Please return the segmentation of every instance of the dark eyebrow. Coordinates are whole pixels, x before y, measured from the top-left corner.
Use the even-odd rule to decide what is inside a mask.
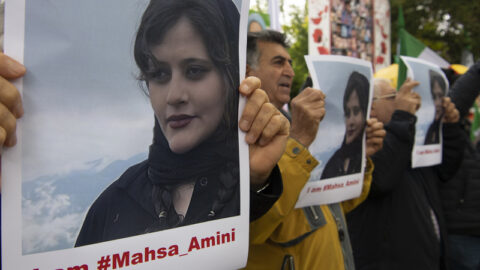
[[[281,60],[283,62],[287,61],[291,66],[293,66],[293,62],[292,59],[288,59],[285,57],[278,55],[276,56],[274,56],[271,61],[274,62],[277,60]]]
[[[193,63],[201,64],[206,65],[212,65],[212,63],[209,59],[197,58],[185,58],[187,59],[183,59],[181,62],[182,65],[187,65]]]

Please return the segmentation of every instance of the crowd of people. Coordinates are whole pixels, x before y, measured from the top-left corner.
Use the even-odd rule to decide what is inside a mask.
[[[247,269],[480,269],[480,146],[470,143],[468,113],[480,91],[480,61],[471,67],[467,73],[452,83],[447,97],[431,91],[443,113],[435,116],[435,122],[443,122],[443,157],[440,165],[412,169],[411,154],[415,139],[416,112],[421,107],[421,98],[414,90],[419,83],[408,78],[397,92],[386,79],[375,79],[371,116],[359,130],[366,133],[366,156],[342,162],[332,162],[331,169],[336,174],[360,171],[361,159],[367,159],[361,196],[339,203],[295,208],[296,201],[311,172],[319,164],[307,149],[317,136],[318,128],[326,112],[325,102],[328,98],[321,90],[307,87],[290,101],[290,95],[294,73],[285,34],[269,29],[248,34],[246,78],[238,85],[238,64],[224,59],[239,59],[234,47],[238,41],[238,34],[225,30],[238,20],[232,6],[220,4],[202,4],[198,1],[177,1],[168,7],[161,1],[152,1],[142,18],[135,45],[135,59],[140,71],[140,79],[145,82],[155,116],[154,141],[150,149],[148,160],[132,167],[99,197],[88,213],[76,244],[80,246],[235,215],[239,213],[238,174],[238,157],[234,157],[237,127],[245,133],[250,152],[250,243]],[[16,143],[16,122],[23,114],[22,98],[11,81],[22,77],[29,69],[5,54],[0,54],[0,145],[12,148]],[[164,172],[179,166],[177,158],[181,154],[200,172],[211,175],[212,166],[218,169],[209,177],[217,182],[205,193],[199,191],[203,183],[186,174],[171,178]],[[366,115],[366,103],[357,92],[366,90],[352,87],[344,96],[345,119],[355,116],[349,104],[355,101],[359,109],[355,114]],[[240,94],[248,99],[237,125],[236,98]],[[360,136],[351,137],[345,133],[344,144],[337,152],[352,144],[361,145]],[[216,27],[217,36],[211,36],[197,25]],[[197,114],[195,118],[183,115],[181,110],[190,106]],[[201,16],[210,10],[218,10],[224,17]],[[364,78],[352,73],[351,78],[364,82]],[[199,158],[206,159],[209,165],[195,163]],[[195,123],[189,132],[178,131]],[[202,117],[217,120],[202,123]],[[285,103],[290,105],[289,112],[283,110]],[[205,157],[206,148],[214,154]],[[207,207],[199,207],[198,199]]]

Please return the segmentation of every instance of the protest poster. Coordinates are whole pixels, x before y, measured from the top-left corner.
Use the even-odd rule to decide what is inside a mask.
[[[308,25],[309,55],[340,55],[349,56],[365,60],[372,63],[374,70],[378,70],[390,65],[391,42],[390,23],[390,5],[388,0],[363,0],[359,1],[341,0],[309,0],[308,4],[309,20]]]
[[[436,65],[421,59],[404,56],[400,57],[407,67],[407,76],[421,83],[413,89],[420,95],[422,101],[422,105],[416,113],[417,119],[415,127],[415,143],[412,152],[412,168],[430,166],[442,163],[442,120],[444,112],[443,105],[443,97],[445,97],[449,88],[449,83],[440,67]]]
[[[148,0],[58,1],[19,0],[6,2],[5,52],[26,66],[28,74],[13,83],[22,94],[25,111],[17,126],[18,144],[3,153],[2,209],[2,268],[9,269],[180,269],[191,267],[209,269],[240,268],[245,265],[248,251],[249,199],[248,149],[237,127],[238,107],[243,107],[244,100],[238,101],[237,88],[245,73],[246,28],[249,2],[245,0],[191,1],[155,1],[150,5]],[[195,85],[192,90],[203,90],[191,115],[174,110],[170,107],[181,101],[162,95],[173,76],[182,77],[176,84]],[[223,51],[232,64],[225,68],[207,50]],[[219,201],[220,181],[229,181],[228,200]],[[185,7],[197,16],[178,16]],[[211,78],[209,87],[200,89],[205,77]],[[198,23],[193,18],[213,27],[197,29]],[[212,143],[217,145],[215,153],[204,151]],[[207,162],[195,162],[200,157]],[[209,120],[199,124],[200,118]],[[213,142],[213,137],[224,139]]]
[[[309,180],[303,189],[296,204],[296,208],[308,206],[335,203],[359,196],[363,186],[363,176],[365,165],[365,133],[366,121],[369,117],[373,87],[371,82],[373,75],[370,62],[350,57],[340,56],[305,56],[312,79],[314,88],[319,89],[326,94],[325,105],[326,114],[319,127],[316,138],[309,148],[310,152],[320,164],[312,172]]]

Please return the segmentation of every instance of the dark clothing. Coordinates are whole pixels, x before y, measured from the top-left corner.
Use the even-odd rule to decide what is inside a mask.
[[[138,235],[146,233],[148,228],[158,220],[152,201],[152,189],[153,185],[146,175],[148,167],[147,160],[131,167],[116,181],[103,192],[90,208],[76,242],[75,246],[80,246]],[[188,225],[206,221],[210,208],[205,206],[210,206],[215,199],[220,183],[211,173],[197,178],[187,213],[181,225]],[[270,176],[270,186],[263,194],[251,193],[251,202],[254,206],[251,211],[251,218],[255,219],[267,212],[279,196],[282,188],[281,177],[277,166]],[[215,219],[238,215],[240,203],[238,188],[232,197],[223,208],[221,212],[216,214]]]
[[[468,115],[469,110],[473,104],[473,103],[476,98],[480,93],[480,61],[475,64],[463,75],[456,81],[449,91],[449,95],[456,106],[460,113],[460,117],[462,118]]]
[[[480,149],[475,147],[469,142],[464,150],[464,159],[458,172],[450,181],[440,184],[440,194],[442,199],[442,203],[446,218],[448,231],[453,234],[468,235],[480,237]],[[463,135],[464,139],[468,141],[470,136],[466,130]]]
[[[469,140],[470,127],[464,120],[464,131],[462,136],[469,142],[464,150],[464,160],[458,173],[447,183],[440,185],[440,193],[447,222],[448,232],[454,234],[463,235],[480,236],[480,145],[474,146]],[[459,111],[462,118],[466,117],[475,99],[480,93],[480,62],[478,62],[457,80],[450,90],[449,95]]]
[[[321,176],[321,179],[326,179],[328,178],[358,173],[361,171],[362,158],[362,142],[363,136],[359,135],[352,143],[348,145],[345,142],[345,138],[342,145],[327,162]],[[347,168],[344,167],[346,159],[350,159]]]
[[[375,165],[371,190],[366,201],[347,215],[348,226],[357,269],[445,269],[446,265],[444,255],[446,251],[444,239],[446,239],[444,220],[437,188],[438,182],[449,179],[455,172],[458,167],[462,154],[458,149],[462,149],[463,141],[459,134],[459,127],[455,124],[445,124],[443,129],[444,139],[443,162],[450,166],[436,166],[411,169],[411,152],[413,147],[416,116],[403,111],[395,111],[390,122],[385,127],[387,134],[384,141],[383,148],[371,157]],[[436,226],[441,237],[436,236]]]
[[[437,144],[441,143],[440,142],[440,121],[434,121],[429,127],[426,134],[424,142],[424,145]]]

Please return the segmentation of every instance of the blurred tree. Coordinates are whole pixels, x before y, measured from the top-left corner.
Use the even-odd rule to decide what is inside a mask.
[[[391,0],[392,36],[392,55],[396,54],[396,45],[398,41],[397,21],[398,13],[398,7],[402,5],[405,21],[405,29],[451,63],[461,63],[462,49],[469,49],[477,59],[480,55],[480,39],[474,37],[480,36],[480,1],[454,0]]]
[[[292,9],[290,13],[291,20],[289,25],[283,25],[283,30],[287,35],[291,43],[291,46],[289,50],[290,55],[293,61],[293,68],[295,72],[295,76],[293,81],[291,95],[292,98],[297,95],[299,89],[304,82],[308,74],[308,70],[306,65],[304,56],[308,54],[308,15],[307,2],[304,7],[300,8],[296,6],[292,6]]]
[[[293,61],[293,67],[295,72],[295,76],[293,81],[291,94],[292,98],[297,95],[299,89],[304,82],[308,74],[307,67],[303,56],[308,54],[308,21],[307,2],[306,0],[303,8],[292,5],[289,14],[291,20],[288,25],[283,25],[282,27],[284,32],[288,37],[291,46],[289,52]],[[261,14],[268,26],[269,22],[269,16],[264,10],[267,8],[261,4],[264,3],[257,0],[253,6],[251,5],[250,13],[256,13]],[[285,16],[284,0],[280,0],[279,4],[282,16]]]

